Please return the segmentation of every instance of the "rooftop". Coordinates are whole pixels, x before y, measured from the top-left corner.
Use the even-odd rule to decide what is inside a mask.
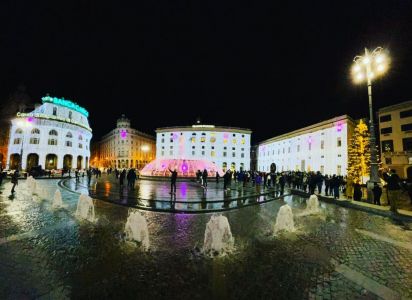
[[[379,113],[390,112],[396,110],[398,110],[412,107],[412,99],[411,101],[407,101],[392,105],[380,108],[379,111]]]

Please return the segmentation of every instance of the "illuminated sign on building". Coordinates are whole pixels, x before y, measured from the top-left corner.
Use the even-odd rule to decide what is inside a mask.
[[[41,119],[54,120],[63,122],[70,123],[74,125],[82,127],[90,131],[92,131],[92,129],[91,128],[86,126],[83,124],[73,121],[72,119],[59,117],[58,116],[50,115],[39,113],[22,113],[18,112],[16,116],[19,118],[28,118],[28,121],[31,122],[33,121],[33,118]]]
[[[42,97],[43,104],[45,102],[51,103],[72,109],[82,114],[87,117],[89,116],[89,115],[88,111],[84,108],[73,102],[68,100],[62,99],[56,97],[44,96],[46,97]]]
[[[192,125],[192,128],[215,128],[215,126],[213,125]]]

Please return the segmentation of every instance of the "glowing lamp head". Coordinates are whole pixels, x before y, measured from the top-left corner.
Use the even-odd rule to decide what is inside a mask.
[[[377,72],[380,74],[384,73],[386,70],[386,65],[382,64],[379,64],[376,68]]]
[[[361,71],[361,66],[357,63],[355,63],[352,67],[352,71],[353,73],[357,73]]]
[[[145,152],[149,151],[150,149],[151,148],[147,145],[143,145],[141,148],[142,151]]]
[[[378,64],[380,64],[384,62],[385,60],[385,56],[384,54],[380,54],[375,57],[375,62]]]
[[[363,63],[363,64],[367,65],[370,64],[371,60],[369,56],[365,56],[367,57],[364,57],[362,61]]]
[[[356,74],[354,78],[355,82],[356,82],[358,83],[363,81],[365,77],[363,73],[359,73],[357,74]]]

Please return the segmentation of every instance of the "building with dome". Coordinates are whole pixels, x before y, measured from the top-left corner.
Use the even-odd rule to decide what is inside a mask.
[[[18,169],[29,170],[33,167],[40,166],[44,169],[48,170],[65,169],[83,169],[88,168],[90,157],[90,142],[92,138],[92,130],[89,125],[88,118],[89,114],[86,109],[71,101],[61,98],[52,97],[48,95],[42,98],[42,104],[37,106],[33,111],[28,113],[18,112],[16,116],[11,122],[10,135],[8,148],[7,167],[10,169]]]
[[[91,162],[93,166],[99,167],[126,168],[135,168],[140,169],[155,158],[156,152],[155,140],[154,136],[149,135],[131,127],[131,121],[123,114],[117,121],[116,128],[112,130],[102,137],[101,141],[96,145],[95,144]]]

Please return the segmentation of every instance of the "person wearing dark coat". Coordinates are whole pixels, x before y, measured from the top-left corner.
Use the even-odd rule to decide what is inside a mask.
[[[171,190],[170,194],[176,194],[176,185],[177,177],[177,173],[176,169],[173,170],[173,172],[170,168],[169,171],[171,174]]]
[[[395,170],[390,170],[392,171],[383,174],[384,178],[384,179],[387,183],[388,198],[390,202],[391,210],[394,214],[397,214],[397,201],[399,200],[400,196],[400,192],[401,188],[400,183],[400,179]]]
[[[90,186],[92,176],[92,172],[91,169],[88,169],[87,172],[88,185]]]
[[[219,180],[220,176],[218,172],[216,170],[216,177],[215,175],[216,181],[217,185],[219,182]]]
[[[372,188],[374,203],[376,205],[381,205],[380,200],[380,198],[382,194],[382,189],[379,185],[379,184],[375,182],[374,185],[373,190]]]
[[[120,174],[119,179],[120,187],[123,187],[124,183],[124,180],[126,176],[126,170],[124,169]]]
[[[135,185],[135,183],[137,176],[134,169],[130,169],[127,175],[128,187],[132,189],[134,189]]]
[[[207,188],[207,183],[208,173],[206,169],[205,168],[202,174],[203,187]]]
[[[11,183],[13,184],[11,192],[12,194],[15,193],[15,188],[18,184],[19,172],[17,169],[12,176],[11,179]]]
[[[354,188],[353,196],[353,200],[357,201],[361,201],[362,197],[362,192],[360,184],[357,181],[355,184],[354,182],[353,190]]]

